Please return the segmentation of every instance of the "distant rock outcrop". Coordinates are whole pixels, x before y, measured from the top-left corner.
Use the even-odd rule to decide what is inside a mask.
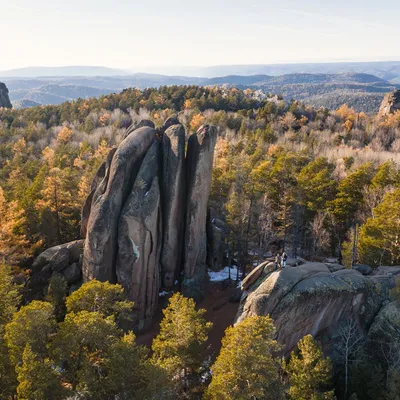
[[[12,105],[9,98],[9,93],[8,89],[4,83],[0,82],[0,108],[4,107],[5,108],[12,108]]]
[[[385,117],[390,114],[392,114],[398,110],[400,110],[400,90],[396,90],[396,91],[386,94],[379,110],[378,116],[379,120]]]
[[[248,316],[257,315],[270,315],[276,324],[278,341],[284,345],[284,354],[288,354],[302,337],[309,334],[329,342],[337,337],[343,322],[350,320],[354,322],[361,332],[367,335],[372,324],[378,321],[377,316],[385,310],[385,306],[390,300],[390,289],[396,285],[394,277],[399,271],[395,267],[391,273],[381,275],[379,271],[372,275],[366,276],[356,270],[332,268],[330,264],[318,263],[309,263],[296,267],[289,267],[282,270],[274,270],[274,266],[265,263],[256,269],[246,279],[243,283],[244,290],[236,322],[240,322]],[[384,312],[394,314],[392,307]]]

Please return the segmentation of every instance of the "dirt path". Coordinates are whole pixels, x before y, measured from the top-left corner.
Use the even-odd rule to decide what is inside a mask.
[[[238,301],[234,302],[232,299],[240,294],[240,289],[237,289],[235,281],[229,284],[228,280],[223,282],[209,282],[206,289],[205,299],[198,303],[198,307],[206,309],[205,318],[209,321],[213,323],[213,327],[210,332],[208,342],[204,354],[204,360],[210,356],[213,361],[218,354],[221,346],[221,340],[227,327],[233,324],[239,305]],[[137,335],[137,344],[144,345],[150,347],[153,339],[159,332],[159,324],[162,318],[162,309],[167,306],[167,299],[161,298],[159,311],[156,316],[152,327],[147,331]]]

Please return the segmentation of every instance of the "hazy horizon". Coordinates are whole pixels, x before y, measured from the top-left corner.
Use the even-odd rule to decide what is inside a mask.
[[[194,65],[186,64],[164,65],[161,64],[157,65],[129,66],[128,67],[103,64],[93,65],[95,64],[45,64],[23,65],[5,69],[1,69],[0,72],[15,70],[19,70],[31,68],[83,68],[87,67],[94,68],[106,68],[124,71],[133,71],[137,70],[144,73],[143,69],[189,69],[204,68],[227,67],[264,66],[294,65],[323,64],[341,64],[364,63],[400,63],[400,56],[397,57],[387,58],[378,59],[380,58],[364,59],[348,59],[338,60],[336,59],[316,61],[310,60],[282,62],[260,63],[236,63],[214,64],[198,64]]]
[[[390,0],[381,5],[371,0],[338,1],[333,4],[326,1],[307,0],[300,5],[292,0],[283,0],[277,5],[271,0],[254,0],[244,3],[238,0],[232,0],[228,7],[221,1],[205,0],[201,3],[189,1],[183,5],[177,0],[172,0],[166,4],[160,0],[150,0],[145,4],[136,1],[120,0],[114,3],[106,0],[62,1],[37,0],[34,5],[28,0],[18,0],[11,2],[0,0],[2,8],[0,30],[0,36],[8,39],[2,41],[3,56],[0,61],[0,71],[31,66],[104,66],[112,68],[137,70],[178,67],[192,68],[209,66],[282,64],[385,61],[400,60],[400,51],[397,44],[398,28],[397,16],[400,11],[400,3]]]

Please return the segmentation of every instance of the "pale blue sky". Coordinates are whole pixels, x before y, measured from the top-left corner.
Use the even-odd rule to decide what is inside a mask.
[[[201,0],[197,1],[159,0],[0,0],[0,70],[27,66],[98,65],[120,68],[187,65],[196,66],[231,64],[262,64],[294,62],[400,60],[400,2],[393,0],[376,1],[368,0],[306,0],[302,1],[282,0]]]

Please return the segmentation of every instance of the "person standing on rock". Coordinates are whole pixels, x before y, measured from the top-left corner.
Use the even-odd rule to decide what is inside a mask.
[[[276,269],[282,268],[281,267],[281,257],[279,252],[278,252],[275,258]]]
[[[281,257],[282,261],[282,268],[286,268],[286,264],[288,256],[287,256],[286,252],[283,252]]]

